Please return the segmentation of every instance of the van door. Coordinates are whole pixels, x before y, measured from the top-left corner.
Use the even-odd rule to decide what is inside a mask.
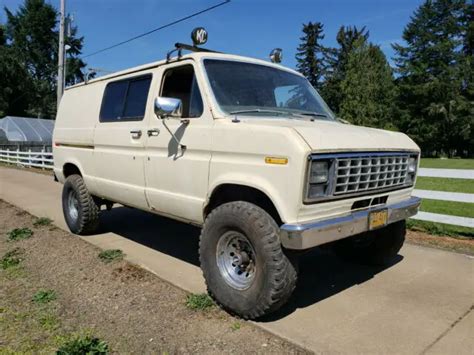
[[[211,132],[213,124],[213,118],[208,106],[204,104],[200,89],[202,81],[195,69],[195,63],[189,59],[158,68],[158,73],[162,78],[161,86],[157,87],[154,97],[158,96],[178,98],[182,100],[183,108],[183,117],[189,120],[169,119],[161,120],[153,114],[148,118],[147,144],[146,148],[147,158],[145,162],[146,194],[150,207],[157,212],[200,224],[203,219],[202,212],[208,189],[208,177],[211,154]],[[167,129],[165,125],[173,132],[180,144],[176,142]],[[184,151],[179,145],[186,145]]]
[[[97,186],[100,195],[113,201],[140,208],[147,208],[145,193],[144,163],[145,157],[146,124],[144,120],[146,111],[149,91],[152,78],[152,74],[141,74],[110,82],[105,87],[99,119],[95,129],[94,140],[94,158]]]

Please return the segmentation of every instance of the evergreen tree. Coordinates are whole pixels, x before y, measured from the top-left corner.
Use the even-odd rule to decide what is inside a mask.
[[[352,123],[359,125],[392,129],[394,128],[392,121],[394,111],[395,89],[392,72],[384,54],[379,47],[367,43],[365,38],[360,37],[351,44],[352,48],[348,54],[344,78],[341,83],[341,93],[340,116],[344,119]]]
[[[323,24],[319,22],[314,23],[310,22],[303,25],[303,30],[304,35],[300,38],[301,42],[297,49],[296,59],[297,61],[297,70],[304,75],[315,88],[320,88],[320,81],[324,71],[324,64],[323,60],[325,49],[321,43],[324,38],[323,29]]]
[[[341,88],[342,82],[345,77],[346,68],[349,56],[356,42],[367,42],[369,35],[369,33],[364,26],[360,29],[354,26],[341,26],[336,37],[338,45],[338,48],[331,48],[326,50],[325,55],[326,68],[324,84],[322,85],[321,94],[325,100],[334,112],[339,113],[342,99]]]
[[[426,0],[415,12],[410,22],[404,29],[403,36],[406,46],[397,44],[392,46],[396,52],[396,63],[399,76],[398,80],[399,104],[404,110],[398,124],[403,131],[411,135],[427,154],[439,154],[441,151],[450,155],[456,154],[469,154],[472,136],[473,114],[473,103],[467,93],[472,90],[472,56],[469,49],[468,28],[469,8],[466,0]]]
[[[25,114],[36,117],[54,118],[56,111],[56,84],[58,53],[58,37],[57,20],[58,14],[55,8],[43,0],[26,0],[15,14],[5,8],[7,20],[6,27],[6,40],[8,51],[0,51],[0,63],[8,61],[18,64],[26,70],[28,86],[28,90],[20,89],[14,78],[5,78],[6,87],[12,92],[21,92],[21,98],[17,97],[18,101],[27,100],[26,109],[9,105],[6,114]],[[81,53],[83,38],[76,38],[76,29],[73,29],[71,37],[66,39],[66,44],[71,46],[68,52],[68,65],[70,62],[72,67],[68,69],[67,79],[70,84],[81,78],[80,70],[86,65],[77,57]]]

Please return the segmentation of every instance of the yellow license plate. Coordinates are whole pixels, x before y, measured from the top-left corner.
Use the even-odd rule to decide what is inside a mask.
[[[388,216],[388,210],[382,210],[380,211],[375,211],[370,213],[369,216],[369,228],[370,230],[382,227],[386,225],[387,224]]]

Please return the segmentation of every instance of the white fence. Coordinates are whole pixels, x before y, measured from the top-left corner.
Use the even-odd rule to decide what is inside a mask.
[[[454,216],[420,211],[417,215],[411,218],[418,220],[448,224],[472,228],[474,228],[474,218]],[[445,192],[426,190],[419,190],[415,189],[412,195],[423,198],[437,200],[461,202],[468,203],[472,203],[474,209],[474,194],[464,193]],[[474,170],[448,169],[431,169],[421,168],[419,171],[418,176],[424,177],[449,178],[470,179],[474,180]]]
[[[53,153],[46,151],[44,147],[40,151],[36,151],[29,149],[26,151],[22,151],[18,149],[0,149],[0,162],[18,165],[23,166],[33,167],[47,169],[53,169]]]

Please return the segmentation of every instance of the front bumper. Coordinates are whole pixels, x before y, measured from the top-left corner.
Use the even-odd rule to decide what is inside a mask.
[[[323,220],[307,222],[299,224],[284,224],[280,230],[280,237],[282,245],[287,249],[298,250],[303,250],[361,233],[369,231],[368,220],[369,213],[374,211],[388,209],[388,217],[387,224],[389,224],[406,219],[416,214],[421,203],[421,199],[417,197],[410,197],[409,199],[391,205],[379,206],[361,211],[357,211],[344,216]]]

